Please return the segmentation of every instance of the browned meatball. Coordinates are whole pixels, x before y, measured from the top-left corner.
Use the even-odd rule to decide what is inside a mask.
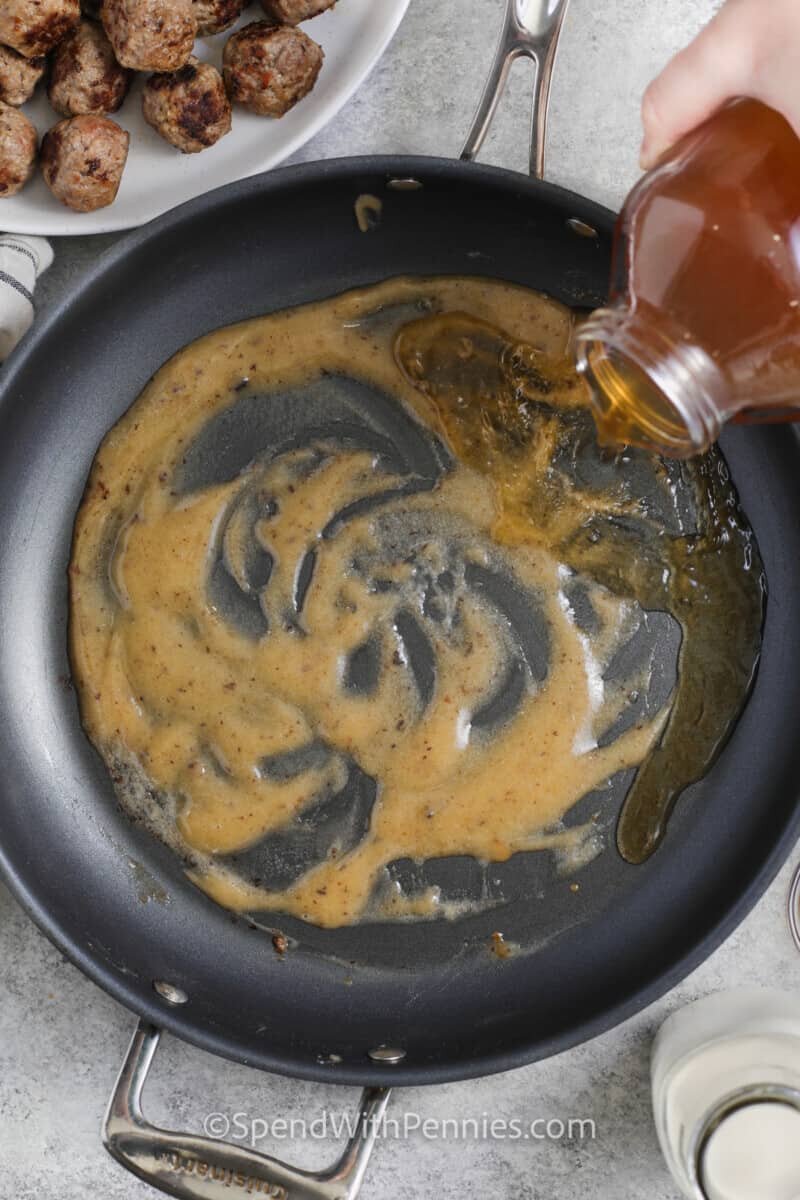
[[[29,119],[15,108],[0,101],[0,198],[10,197],[20,190],[31,176],[35,165],[37,146],[37,135],[35,127]]]
[[[153,74],[146,82],[143,97],[143,114],[146,120],[161,136],[184,153],[196,153],[214,144],[231,129],[231,108],[222,78],[215,68],[192,57],[186,65],[173,73]]]
[[[109,113],[119,110],[130,84],[131,73],[119,65],[107,36],[100,25],[84,20],[59,45],[54,53],[48,85],[48,96],[54,110],[64,116]]]
[[[34,58],[26,58],[11,48],[0,45],[0,99],[8,104],[18,106],[24,104],[32,95],[45,70],[46,61],[44,57]]]
[[[209,36],[219,33],[231,26],[237,19],[245,7],[247,0],[193,0],[193,6],[197,22],[197,30],[198,36]]]
[[[230,98],[259,115],[281,117],[312,90],[321,68],[324,56],[322,48],[298,28],[279,26],[267,21],[252,22],[230,37],[223,51],[223,74]]]
[[[262,6],[268,16],[281,23],[294,26],[301,22],[312,18],[333,7],[336,0],[261,0]]]
[[[74,211],[87,212],[110,205],[117,195],[128,152],[129,135],[107,117],[95,115],[79,115],[60,122],[47,132],[42,142],[41,165],[45,181],[56,198]]]
[[[26,57],[32,58],[47,54],[78,21],[80,14],[79,0],[0,0],[0,43],[10,46]]]
[[[196,32],[196,21],[191,0],[104,0],[101,12],[102,21],[119,63],[134,70],[163,72],[176,70],[187,61],[192,51]]]

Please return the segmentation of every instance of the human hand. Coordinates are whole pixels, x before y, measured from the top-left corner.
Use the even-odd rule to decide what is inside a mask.
[[[800,0],[729,0],[689,46],[676,55],[646,89],[642,104],[644,135],[640,156],[642,168],[647,169],[681,137],[714,113],[724,102],[739,95],[758,99],[783,114],[800,137]]]

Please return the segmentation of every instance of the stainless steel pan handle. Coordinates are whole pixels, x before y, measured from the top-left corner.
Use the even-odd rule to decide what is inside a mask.
[[[389,1088],[368,1088],[363,1091],[349,1142],[335,1163],[321,1172],[306,1172],[240,1145],[201,1136],[163,1130],[147,1122],[141,1107],[142,1092],[159,1042],[160,1031],[141,1021],[134,1035],[110,1101],[103,1128],[104,1146],[119,1162],[150,1185],[183,1200],[233,1200],[236,1195],[266,1197],[270,1200],[356,1200],[390,1093]]]
[[[506,0],[506,9],[500,39],[487,83],[461,156],[466,161],[476,157],[485,139],[507,80],[510,67],[517,58],[526,57],[534,61],[536,73],[534,89],[529,172],[539,178],[544,177],[547,115],[552,74],[559,36],[569,0]]]

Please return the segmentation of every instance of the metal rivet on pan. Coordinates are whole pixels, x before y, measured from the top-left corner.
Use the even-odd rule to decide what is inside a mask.
[[[387,1065],[393,1065],[399,1063],[406,1057],[406,1053],[403,1049],[381,1046],[368,1051],[368,1057],[374,1062]]]
[[[598,234],[596,229],[587,223],[577,218],[569,218],[566,222],[567,226],[574,232],[580,236],[586,238],[597,238]]]
[[[165,981],[157,980],[152,984],[158,995],[170,1004],[176,1006],[184,1004],[188,1001],[188,994],[182,989]]]
[[[423,185],[419,180],[412,178],[393,178],[387,181],[387,187],[392,190],[401,191],[414,191],[422,189]]]

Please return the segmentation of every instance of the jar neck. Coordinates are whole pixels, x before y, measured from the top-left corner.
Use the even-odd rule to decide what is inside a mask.
[[[689,457],[705,450],[716,440],[724,420],[729,389],[724,374],[707,352],[661,313],[654,314],[620,303],[596,310],[578,329],[575,338],[577,369],[588,384],[600,441],[604,444],[630,444],[673,457]]]

